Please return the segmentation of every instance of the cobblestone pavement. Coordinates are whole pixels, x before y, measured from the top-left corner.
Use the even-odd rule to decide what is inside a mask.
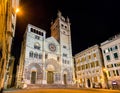
[[[102,93],[120,93],[120,90],[115,90],[101,89],[8,89],[10,90],[6,90],[2,93],[99,93],[97,92]]]

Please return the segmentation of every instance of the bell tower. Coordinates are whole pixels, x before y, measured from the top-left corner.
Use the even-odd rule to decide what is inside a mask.
[[[51,36],[52,36],[59,42],[60,46],[60,56],[61,54],[60,60],[62,72],[60,72],[64,74],[64,71],[67,75],[66,76],[67,79],[69,78],[71,82],[72,81],[73,67],[72,51],[71,40],[71,34],[70,25],[70,21],[68,17],[67,18],[63,17],[61,12],[59,11],[58,11],[56,20],[55,21],[51,23]],[[64,80],[65,80],[63,76],[64,76],[63,74],[61,78],[62,78],[63,85],[64,84]],[[66,79],[67,85],[68,83],[68,82]]]
[[[51,22],[51,36],[53,36],[60,44],[64,46],[65,49],[65,45],[67,49],[68,47],[70,50],[71,46],[70,48],[71,44],[71,35],[70,30],[71,32],[70,27],[70,22],[68,16],[66,19],[63,17],[61,12],[59,11],[58,11],[56,20],[53,22]]]

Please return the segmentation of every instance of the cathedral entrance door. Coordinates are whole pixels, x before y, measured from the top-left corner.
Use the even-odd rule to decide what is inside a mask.
[[[47,82],[48,84],[52,84],[54,82],[53,78],[54,80],[54,75],[53,71],[48,71],[47,74]]]
[[[32,71],[31,76],[31,84],[35,84],[36,80],[36,72],[34,71]]]
[[[66,85],[67,84],[66,75],[65,73],[64,75],[64,84]]]

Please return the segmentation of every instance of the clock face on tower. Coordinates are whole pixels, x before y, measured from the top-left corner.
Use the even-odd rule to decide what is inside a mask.
[[[55,52],[56,51],[56,47],[54,43],[50,43],[49,46],[48,46],[50,51]]]
[[[67,36],[69,35],[69,31],[65,30],[63,30],[62,33]]]

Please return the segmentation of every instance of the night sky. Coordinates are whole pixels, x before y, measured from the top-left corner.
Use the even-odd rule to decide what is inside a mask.
[[[13,55],[14,55],[16,59],[16,61],[17,63],[19,58],[21,46],[21,42],[23,38],[23,35],[27,26],[28,22],[29,23],[45,30],[46,30],[48,38],[50,35],[50,24],[52,20],[55,20],[58,10],[60,10],[61,11],[63,16],[66,17],[68,16],[70,20],[71,24],[71,28],[72,46],[73,56],[83,50],[93,45],[102,43],[103,42],[114,35],[119,33],[120,29],[119,24],[120,26],[120,16],[119,11],[120,13],[120,7],[119,2],[116,2],[116,0],[21,0],[20,7],[21,12],[17,14],[17,19],[15,37],[13,41],[12,54]]]

